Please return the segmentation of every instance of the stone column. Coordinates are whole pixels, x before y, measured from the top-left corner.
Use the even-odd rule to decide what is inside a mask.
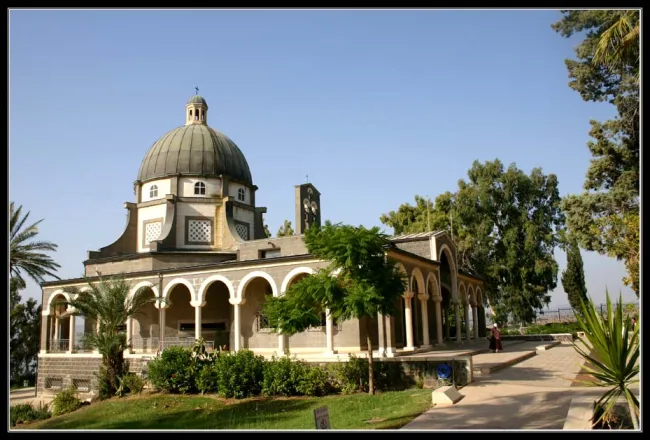
[[[124,350],[124,354],[128,354],[132,353],[132,337],[133,319],[132,317],[128,317],[126,321],[126,335],[127,347],[125,351]]]
[[[379,344],[377,354],[380,357],[394,357],[396,352],[394,331],[395,333],[394,317],[382,315],[378,313],[377,317],[378,323],[378,338]]]
[[[405,309],[404,309],[406,325],[406,345],[405,350],[414,350],[413,331],[413,316],[411,304],[411,300],[414,296],[412,292],[407,292],[403,297],[404,299]]]
[[[55,313],[54,318],[54,323],[53,338],[58,344],[59,334],[59,326],[60,324],[58,316]]]
[[[159,346],[158,350],[163,350],[164,348],[165,330],[166,324],[165,320],[166,316],[166,310],[169,306],[169,303],[159,299],[156,304],[156,306],[159,310]]]
[[[201,338],[202,326],[202,307],[206,306],[206,301],[201,302],[195,301],[189,302],[195,309],[195,339],[198,340]]]
[[[75,334],[75,328],[76,320],[74,315],[70,315],[69,318],[69,334],[67,354],[71,354],[74,352]]]
[[[326,309],[326,354],[335,354],[334,348],[333,331],[333,321],[329,309]]]
[[[469,317],[469,304],[464,304],[464,312],[466,329],[466,339],[469,341],[471,338],[470,322]]]
[[[423,294],[417,296],[420,301],[422,313],[422,327],[423,347],[427,348],[431,347],[429,335],[428,310],[427,303],[428,295],[421,295]]]
[[[246,302],[245,298],[240,299],[238,298],[233,301],[232,298],[230,301],[233,306],[233,329],[234,333],[233,350],[236,351],[240,350],[241,346],[241,306]]]
[[[479,336],[479,327],[477,310],[477,306],[473,304],[472,309],[473,324],[474,330],[474,338],[478,340]]]
[[[286,335],[282,334],[281,329],[279,330],[278,339],[278,354],[282,355],[287,353],[286,352],[287,349],[286,344]]]
[[[461,319],[460,314],[460,306],[458,302],[454,303],[454,304],[456,320],[456,341],[460,343],[461,342],[462,342]]]
[[[439,345],[443,345],[443,339],[442,316],[442,312],[441,308],[442,298],[436,295],[433,299],[435,304],[436,322],[436,343]]]
[[[48,340],[50,336],[48,333],[48,329],[50,322],[50,317],[48,311],[43,311],[42,314],[41,322],[40,345],[40,353],[43,354],[47,352]]]

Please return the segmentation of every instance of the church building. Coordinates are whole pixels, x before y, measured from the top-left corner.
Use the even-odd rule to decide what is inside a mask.
[[[321,225],[322,210],[319,190],[310,183],[295,186],[295,235],[267,239],[262,218],[267,208],[258,206],[253,176],[243,152],[230,138],[208,126],[209,107],[203,96],[192,96],[185,106],[183,125],[164,134],[146,151],[134,184],[135,201],[124,203],[127,219],[123,234],[112,243],[89,253],[83,268],[91,283],[101,276],[124,274],[134,292],[144,287],[156,300],[125,324],[130,347],[125,354],[133,371],[138,371],[162,349],[172,346],[191,346],[197,338],[204,338],[208,349],[238,350],[248,349],[265,356],[288,353],[306,359],[346,361],[348,353],[362,354],[367,348],[365,323],[355,319],[336,323],[325,313],[321,325],[291,336],[273,333],[260,307],[268,296],[281,296],[291,284],[328,264],[309,255],[303,240],[303,232],[312,225]],[[408,277],[408,290],[396,304],[393,316],[378,316],[371,321],[373,351],[377,357],[393,357],[452,346],[484,335],[485,317],[481,278],[458,270],[455,245],[446,232],[430,232],[393,237],[388,255]],[[102,356],[84,346],[83,336],[97,328],[97,323],[72,314],[65,306],[57,305],[57,299],[71,299],[65,288],[77,286],[83,295],[88,286],[83,278],[42,283],[43,314],[38,369],[37,394],[52,393],[73,385],[82,392],[97,388],[94,373],[98,371]]]

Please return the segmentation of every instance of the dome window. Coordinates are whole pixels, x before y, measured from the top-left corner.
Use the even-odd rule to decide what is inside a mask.
[[[154,198],[158,197],[158,189],[157,185],[152,185],[150,188],[150,198]]]
[[[245,201],[245,197],[246,193],[245,188],[239,188],[238,191],[238,197],[237,195],[238,200],[243,202]]]
[[[205,195],[206,193],[206,188],[205,183],[201,182],[197,182],[194,186],[194,194],[197,195]]]

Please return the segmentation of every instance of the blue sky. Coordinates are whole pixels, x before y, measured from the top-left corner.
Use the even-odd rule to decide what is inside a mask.
[[[163,133],[184,123],[184,104],[197,85],[209,104],[209,125],[234,139],[246,156],[258,189],[257,205],[269,207],[266,220],[274,234],[285,218],[294,221],[293,187],[308,178],[322,193],[323,218],[346,223],[381,226],[379,215],[413,200],[415,194],[434,196],[455,189],[473,162],[499,159],[529,172],[534,166],[559,176],[561,195],[580,192],[591,157],[586,145],[590,119],[604,120],[616,114],[609,104],[586,103],[569,87],[564,58],[571,57],[580,37],[565,39],[550,29],[561,13],[553,10],[160,10],[61,10],[51,11],[13,10],[10,14],[10,199],[30,210],[32,220],[44,219],[38,237],[57,243],[61,278],[80,277],[87,251],[111,244],[122,233],[125,219],[124,201],[134,201],[132,185],[146,151]],[[621,281],[625,271],[622,262],[583,251],[588,290],[596,301],[604,300],[604,288],[630,302],[637,298]],[[568,304],[559,279],[552,306]],[[24,295],[40,298],[40,288],[31,281]],[[555,253],[562,270],[566,264],[565,254]]]

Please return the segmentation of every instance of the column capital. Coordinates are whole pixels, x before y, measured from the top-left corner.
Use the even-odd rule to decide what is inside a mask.
[[[154,306],[158,309],[167,309],[171,305],[170,302],[159,298],[155,301]]]
[[[235,297],[237,298],[231,298],[229,299],[229,303],[232,305],[244,305],[246,301],[246,298],[239,298]]]
[[[434,295],[432,298],[433,301],[437,303],[441,303],[443,300],[442,296]]]
[[[418,294],[417,297],[419,300],[424,301],[425,301],[429,299],[429,295],[425,294]]]
[[[191,301],[190,304],[191,306],[196,308],[197,307],[203,307],[208,303],[205,301]]]
[[[403,299],[410,299],[414,297],[414,293],[411,291],[406,291],[402,296]]]

